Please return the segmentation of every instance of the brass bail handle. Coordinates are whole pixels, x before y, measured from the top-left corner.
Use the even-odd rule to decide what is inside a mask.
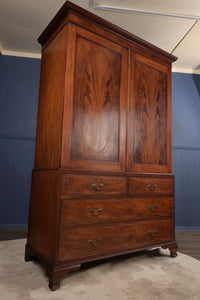
[[[91,244],[93,246],[98,246],[102,240],[100,237],[95,240],[89,239],[88,240],[88,244]]]
[[[154,191],[158,188],[157,184],[151,185],[152,184],[148,184],[147,187],[148,188],[152,191]]]
[[[103,210],[103,208],[99,208],[96,210],[95,210],[91,208],[87,211],[90,213],[94,216],[99,216],[100,214]]]
[[[156,228],[153,233],[151,231],[147,232],[150,234],[151,237],[157,236],[155,235],[159,232],[158,231]]]
[[[97,191],[99,191],[103,190],[104,186],[104,184],[102,183],[97,186],[94,182],[91,186],[91,188]]]
[[[153,212],[157,210],[156,209],[159,207],[156,205],[155,204],[153,208],[150,204],[148,207],[149,210]]]

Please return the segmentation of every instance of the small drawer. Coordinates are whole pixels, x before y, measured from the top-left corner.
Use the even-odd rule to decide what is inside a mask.
[[[66,197],[70,195],[76,195],[80,196],[81,194],[90,196],[95,195],[108,195],[125,194],[126,192],[126,177],[119,176],[104,176],[82,175],[69,175],[67,174],[62,176],[62,190],[61,188],[62,197]]]
[[[160,194],[173,194],[174,192],[174,185],[173,176],[171,177],[130,177],[129,180],[129,193],[132,194],[153,194],[151,193]]]
[[[154,216],[173,215],[174,204],[173,197],[167,197],[163,198],[155,197],[153,198],[141,198],[105,199],[78,199],[62,200],[61,208],[60,223],[61,226],[65,226],[71,224],[79,224],[94,223],[99,221],[114,220],[118,220]]]
[[[64,261],[72,259],[77,259],[89,257],[91,256],[104,254],[119,250],[119,252],[126,249],[134,249],[158,245],[162,243],[168,242],[173,240],[173,221],[170,217],[162,220],[149,220],[133,223],[118,223],[105,226],[105,225],[81,227],[77,226],[77,228],[61,230],[60,233],[60,239],[58,255],[58,261]]]

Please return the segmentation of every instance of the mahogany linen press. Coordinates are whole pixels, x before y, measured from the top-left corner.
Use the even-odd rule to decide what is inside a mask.
[[[79,269],[82,263],[156,247],[169,248],[171,255],[175,258],[177,249],[174,226],[174,177],[172,173],[171,110],[171,64],[177,58],[160,49],[68,1],[67,1],[39,38],[42,48],[41,71],[35,161],[32,179],[28,235],[25,254],[26,261],[38,258],[48,274],[50,289],[54,290],[58,288],[61,280],[68,272]]]

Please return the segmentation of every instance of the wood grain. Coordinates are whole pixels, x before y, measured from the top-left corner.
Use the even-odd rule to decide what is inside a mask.
[[[150,179],[147,175],[147,177],[130,177],[129,180],[129,193],[132,194],[173,194],[174,192],[174,183],[173,176],[171,177],[150,177]]]
[[[135,78],[134,85],[135,89],[134,100],[134,140],[133,159],[134,163],[146,164],[167,165],[167,92],[166,88],[167,86],[167,81],[166,74],[149,66],[148,65],[136,60],[135,63]]]
[[[60,192],[59,189],[59,172],[54,170],[49,171],[45,170],[43,171],[33,171],[32,178],[32,183],[30,204],[29,223],[28,236],[27,243],[30,247],[34,249],[49,261],[55,263],[56,252],[58,232],[59,218],[59,206],[60,208],[59,197]]]
[[[168,89],[168,83],[170,83],[170,75],[167,68],[144,57],[131,51],[130,85],[129,114],[128,143],[127,164],[128,170],[143,172],[163,172],[168,173],[171,169],[171,128],[170,109],[171,95]]]
[[[102,226],[98,224],[98,226],[77,227],[72,229],[60,230],[60,242],[58,256],[58,261],[64,261],[69,259],[78,258],[104,253],[105,251],[112,252],[112,250],[138,247],[153,245],[159,242],[173,241],[173,225],[172,219],[154,220],[142,221],[136,223],[118,224]]]
[[[83,159],[109,161],[119,161],[119,145],[120,139],[119,135],[120,117],[120,102],[121,70],[121,55],[114,51],[94,42],[81,37],[77,36],[76,47],[76,62],[75,77],[73,117],[71,151],[71,159]]]
[[[40,80],[40,85],[39,106],[38,111],[37,134],[36,140],[35,161],[35,168],[59,168],[61,160],[60,153],[61,148],[62,126],[63,102],[63,96],[64,82],[66,59],[66,28],[64,28],[62,32],[59,33],[51,43],[48,48],[46,48],[42,55],[41,73]]]
[[[61,226],[65,226],[71,224],[85,224],[94,223],[102,221],[121,220],[155,217],[156,216],[173,215],[174,204],[173,197],[165,197],[131,198],[119,198],[83,199],[63,200],[61,205],[60,224]]]
[[[128,53],[126,49],[106,39],[72,24],[68,24],[68,28],[69,32],[68,37],[68,49],[71,59],[67,61],[67,73],[70,72],[70,77],[66,77],[65,101],[63,137],[62,163],[62,167],[90,170],[125,170],[126,117],[127,87],[128,65]]]
[[[83,175],[63,175],[62,178],[62,184],[61,197],[65,197],[76,196],[80,197],[81,195],[85,197],[86,196],[90,196],[107,195],[126,194],[127,192],[127,186],[126,177],[120,176],[109,176],[89,175],[81,176]]]

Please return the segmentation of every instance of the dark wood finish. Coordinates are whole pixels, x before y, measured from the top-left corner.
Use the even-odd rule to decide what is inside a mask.
[[[134,103],[134,128],[133,134],[134,138],[133,161],[136,164],[144,164],[167,165],[167,114],[166,116],[167,108],[167,78],[166,74],[159,70],[152,67],[147,64],[136,59],[134,67],[135,70],[134,83],[133,82],[135,92],[134,95],[135,100]]]
[[[102,41],[96,41],[89,40],[78,35],[76,39],[76,63],[74,83],[74,90],[72,130],[72,136],[70,158],[74,159],[95,160],[119,162],[119,145],[120,139],[119,135],[120,129],[120,107],[121,73],[121,54],[102,45]],[[107,88],[102,89],[102,86]]]
[[[173,243],[168,245],[162,246],[163,249],[167,249],[167,247],[170,251],[170,256],[172,257],[176,257],[177,256],[177,252],[178,248],[177,243]]]
[[[42,55],[40,87],[37,130],[36,146],[35,155],[35,168],[59,168],[61,159],[60,156],[61,147],[62,129],[63,101],[64,80],[66,60],[66,28],[58,34],[52,42],[50,47],[46,48]]]
[[[117,44],[85,30],[70,23],[68,26],[68,49],[71,59],[67,61],[67,73],[71,73],[66,78],[64,118],[62,158],[62,167],[90,170],[111,170],[120,171],[125,169],[125,149],[126,127],[126,114],[128,62],[128,53],[127,49],[122,47]]]
[[[141,55],[131,51],[130,84],[129,115],[128,150],[128,168],[130,171],[149,172],[155,172],[166,173],[171,172],[171,123],[170,96],[168,92],[168,82],[170,82],[170,73],[168,68]]]
[[[63,230],[60,231],[60,243],[58,255],[58,261],[65,261],[71,259],[75,259],[103,253],[104,252],[111,252],[115,249],[132,248],[152,245],[154,243],[171,241],[173,237],[173,223],[171,219],[166,219],[158,220],[157,219],[145,221],[125,224],[123,223],[100,225],[84,227],[79,227]]]
[[[173,194],[174,192],[174,184],[173,175],[172,177],[166,176],[168,177],[160,176],[161,177],[156,176],[154,177],[130,177],[129,180],[129,190],[130,194],[153,194],[151,193],[160,194]]]
[[[43,171],[33,171],[32,176],[31,200],[30,202],[29,225],[27,244],[38,252],[43,256],[49,261],[53,263],[55,262],[57,243],[58,234],[59,216],[59,210],[60,206],[59,197],[60,192],[59,189],[59,172],[55,170],[48,171],[47,169]]]
[[[109,195],[122,194],[126,194],[127,190],[127,186],[126,177],[118,176],[98,176],[86,175],[66,175],[62,176],[62,197],[69,197],[72,195],[79,197],[82,195],[85,197],[86,196]]]
[[[178,249],[179,252],[190,256],[198,260],[200,260],[200,231],[176,231],[176,240],[179,246]],[[25,229],[16,229],[0,228],[0,241],[12,240],[19,239],[23,239],[27,237],[27,230]]]
[[[156,216],[173,215],[174,208],[174,204],[173,197],[159,197],[137,198],[130,198],[114,198],[98,199],[82,199],[64,200],[62,201],[60,217],[60,225],[63,226],[71,224],[90,223],[94,223],[102,221],[113,220],[124,220],[138,218],[144,218]]]
[[[35,164],[33,173],[28,236],[26,248],[25,259],[39,258],[49,277],[49,285],[52,290],[58,289],[60,281],[68,272],[77,269],[85,262],[160,246],[169,248],[172,256],[176,255],[177,246],[174,231],[174,195],[173,178],[171,165],[171,64],[176,58],[143,41],[67,1],[63,7],[39,39],[43,49]]]

